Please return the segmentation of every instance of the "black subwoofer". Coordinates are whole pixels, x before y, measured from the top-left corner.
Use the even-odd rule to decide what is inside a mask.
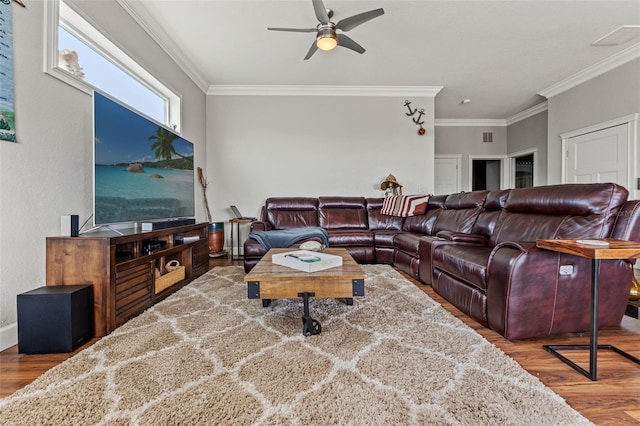
[[[41,353],[70,352],[85,343],[93,337],[93,297],[91,285],[70,285],[68,286],[48,286],[42,287],[17,295],[18,333],[18,349],[20,353]]]

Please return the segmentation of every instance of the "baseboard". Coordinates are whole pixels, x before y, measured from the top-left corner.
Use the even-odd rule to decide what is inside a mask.
[[[0,328],[0,351],[3,351],[17,344],[18,342],[17,323],[14,323],[7,326]]]

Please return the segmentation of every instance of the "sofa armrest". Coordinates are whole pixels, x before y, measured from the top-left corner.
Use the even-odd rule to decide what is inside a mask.
[[[568,332],[585,331],[590,328],[590,288],[592,265],[592,259],[537,248],[534,242],[503,242],[494,247],[487,265],[487,317],[489,326],[510,340]],[[599,322],[601,326],[618,324],[624,315],[633,272],[627,260],[607,260],[600,263],[599,281],[602,289],[607,289],[599,293]],[[560,273],[560,266],[565,266],[565,272]]]
[[[252,221],[250,225],[250,232],[259,231],[268,231],[272,230],[272,226],[267,222],[261,221]]]
[[[488,238],[482,235],[476,234],[471,234],[458,232],[448,231],[439,231],[436,236],[443,239],[454,242],[468,243],[473,244],[477,244],[485,246],[488,244]]]

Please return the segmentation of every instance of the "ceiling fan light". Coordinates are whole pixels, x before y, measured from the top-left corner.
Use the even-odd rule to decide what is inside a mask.
[[[323,36],[325,37],[318,38],[316,42],[318,48],[322,50],[327,51],[334,49],[337,45],[337,40],[334,38],[330,36]]]
[[[330,28],[324,28],[319,30],[317,35],[316,44],[318,48],[324,51],[328,51],[334,49],[337,45],[337,39],[334,31]]]

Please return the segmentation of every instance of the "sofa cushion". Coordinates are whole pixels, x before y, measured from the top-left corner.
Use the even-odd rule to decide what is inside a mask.
[[[481,211],[487,195],[490,191],[475,191],[473,192],[452,194],[447,197],[444,207],[440,212],[433,226],[432,233],[434,235],[442,231],[464,232],[470,233],[478,216]]]
[[[565,184],[516,189],[511,190],[502,213],[491,236],[490,245],[496,245],[505,241],[533,241],[540,239],[605,238],[610,236],[619,210],[627,199],[628,191],[621,186],[611,183],[600,184]]]
[[[369,229],[372,230],[401,230],[404,218],[400,217],[385,215],[380,214],[384,202],[384,198],[367,198],[366,200]]]
[[[433,235],[433,227],[436,221],[438,215],[444,207],[447,195],[436,195],[430,197],[427,206],[425,214],[416,216],[408,217],[404,219],[402,230],[408,232],[414,232],[426,235]]]
[[[272,229],[286,229],[315,226],[319,226],[318,219],[318,200],[315,198],[293,197],[282,197],[278,198],[268,198],[265,203],[266,217],[266,221],[271,225]]]
[[[634,241],[640,241],[640,199],[626,202],[616,216],[616,222],[610,238]]]
[[[375,230],[374,233],[374,243],[375,247],[394,247],[394,237],[401,231],[391,230]]]
[[[441,270],[457,279],[481,290],[486,293],[487,285],[487,264],[492,251],[490,247],[455,245],[443,245],[434,249],[433,254],[433,268]]]
[[[510,194],[510,190],[506,190],[490,191],[487,195],[482,212],[480,212],[478,216],[471,232],[488,238],[493,234],[496,224]]]
[[[423,235],[416,233],[399,233],[394,238],[394,246],[397,251],[401,251],[413,257],[418,257],[419,249],[419,244],[420,240]]]
[[[369,246],[373,248],[374,244],[374,232],[367,230],[347,229],[328,229],[329,243],[329,247],[338,247],[361,246]]]
[[[366,202],[364,197],[319,197],[318,201],[319,215],[318,213],[320,226],[328,230],[339,229],[368,229]]]

